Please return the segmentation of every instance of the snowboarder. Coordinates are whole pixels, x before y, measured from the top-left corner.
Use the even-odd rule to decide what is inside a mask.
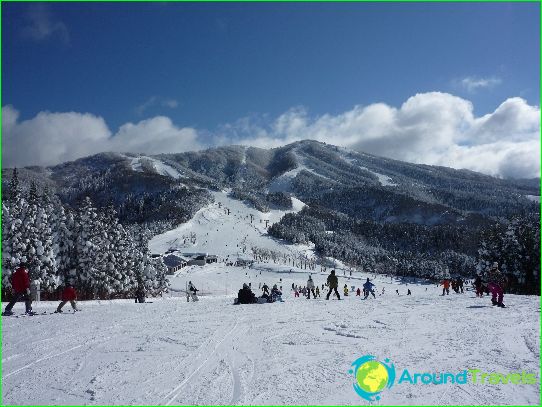
[[[257,303],[257,298],[246,283],[243,283],[243,288],[239,290],[236,304],[248,304]]]
[[[74,312],[79,310],[78,309],[75,302],[77,297],[76,292],[74,288],[71,283],[67,283],[62,293],[61,297],[61,301],[58,306],[55,312],[56,313],[63,313],[62,309],[64,305],[69,301],[71,305],[74,311]],[[144,299],[143,297],[143,301],[144,303]]]
[[[309,277],[307,281],[307,295],[308,293],[307,299],[310,299],[311,290],[312,291],[313,297],[314,300],[316,298],[316,294],[314,288],[315,285],[310,274]]]
[[[16,302],[24,298],[25,303],[26,313],[33,316],[32,305],[31,307],[32,301],[30,297],[30,280],[28,271],[26,263],[21,262],[16,270],[13,274],[11,280],[14,294],[12,300],[8,304],[5,309],[2,315],[13,315],[12,309]]]
[[[447,295],[449,295],[450,280],[446,279],[445,279],[439,284],[443,286],[443,291],[442,296]]]
[[[335,274],[335,270],[331,270],[331,272],[327,279],[327,284],[328,282],[329,289],[328,293],[326,297],[326,301],[327,299],[328,301],[332,291],[334,291],[335,294],[340,301],[340,296],[337,290],[338,286],[338,279],[336,275]]]
[[[492,295],[491,301],[494,306],[496,305],[503,308],[506,306],[503,303],[503,297],[504,293],[503,288],[506,282],[506,278],[498,268],[498,263],[494,262],[490,269],[486,272],[486,278],[488,282],[488,287]]]
[[[193,285],[191,281],[189,281],[188,285],[187,300],[189,303],[190,297],[191,297],[193,301],[199,301],[199,299],[197,295],[197,293],[199,290]]]
[[[483,286],[482,279],[480,275],[477,275],[475,281],[474,280],[474,285],[476,292],[476,297],[483,297]]]
[[[371,283],[369,278],[368,277],[366,281],[363,285],[365,293],[364,299],[367,299],[369,296],[369,294],[372,294],[374,299],[375,298],[376,298],[373,288],[375,286],[372,282]]]

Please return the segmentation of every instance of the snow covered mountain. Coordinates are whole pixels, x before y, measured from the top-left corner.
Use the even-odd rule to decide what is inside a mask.
[[[535,199],[540,196],[539,180],[503,180],[470,171],[407,163],[366,154],[314,141],[306,140],[275,149],[263,149],[241,146],[228,146],[193,152],[148,156],[137,154],[103,153],[48,168],[31,167],[18,170],[21,183],[28,186],[31,181],[56,192],[64,204],[75,207],[88,195],[98,208],[113,205],[122,224],[159,224],[152,232],[159,233],[178,227],[187,228],[187,223],[201,210],[217,203],[217,193],[224,199],[245,201],[244,217],[252,207],[259,220],[267,216],[270,228],[265,230],[267,238],[279,238],[286,242],[313,247],[318,256],[336,258],[353,266],[378,271],[379,267],[402,275],[434,276],[437,271],[471,275],[480,262],[480,250],[483,242],[493,242],[486,251],[487,262],[497,255],[505,265],[505,271],[513,275],[519,288],[539,280],[539,267],[534,260],[539,246],[539,204]],[[512,260],[500,252],[511,246],[506,237],[519,244],[524,250]],[[3,192],[8,195],[11,170],[3,169]],[[293,202],[303,202],[303,210],[291,211]]]

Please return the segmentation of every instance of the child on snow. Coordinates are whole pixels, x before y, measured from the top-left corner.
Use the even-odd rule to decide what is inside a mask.
[[[74,288],[71,283],[67,283],[62,293],[61,297],[61,301],[56,310],[55,313],[63,313],[62,309],[64,305],[69,301],[74,311],[78,311],[78,309],[75,302],[77,297],[76,292]]]
[[[450,295],[449,294],[450,281],[448,279],[444,279],[441,283],[440,285],[444,286],[443,287],[443,291],[442,296],[446,295]]]

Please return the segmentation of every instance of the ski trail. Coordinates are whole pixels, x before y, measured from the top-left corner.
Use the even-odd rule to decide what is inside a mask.
[[[214,355],[216,351],[219,347],[228,337],[236,329],[239,322],[238,318],[231,330],[227,332],[221,340],[215,345],[213,349],[197,368],[176,387],[163,398],[163,400],[169,398],[173,393],[173,396],[163,405],[170,405],[178,396],[183,386],[190,381],[193,376],[197,373],[206,365],[210,358]]]
[[[232,392],[232,396],[230,400],[229,405],[237,405],[239,402],[242,393],[241,382],[238,363],[237,356],[237,352],[234,348],[234,350],[229,352],[230,354],[230,366],[232,374],[233,386]]]
[[[3,380],[23,370],[33,366],[38,363],[48,359],[63,355],[64,354],[70,352],[83,346],[85,345],[81,344],[68,349],[62,352],[44,357],[36,360],[18,369],[3,376],[2,377]]]

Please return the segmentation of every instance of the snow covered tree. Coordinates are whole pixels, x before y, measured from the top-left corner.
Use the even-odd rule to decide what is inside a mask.
[[[93,299],[96,293],[95,289],[98,270],[103,270],[105,266],[96,263],[98,257],[102,260],[103,256],[99,253],[100,233],[102,226],[98,222],[97,210],[93,205],[89,197],[85,197],[81,205],[77,210],[75,226],[75,254],[77,259],[76,266],[76,276],[80,290],[85,297]]]

